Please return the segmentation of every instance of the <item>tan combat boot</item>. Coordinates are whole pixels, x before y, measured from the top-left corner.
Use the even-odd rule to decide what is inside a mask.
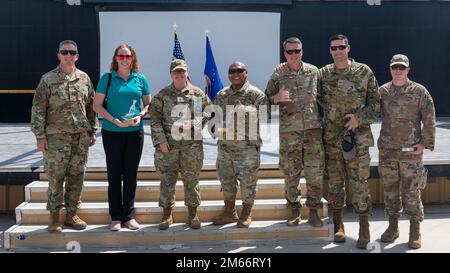
[[[87,223],[81,219],[79,217],[74,210],[69,212],[67,212],[66,217],[64,224],[64,225],[72,227],[74,229],[78,230],[82,230],[86,228],[87,227]]]
[[[189,206],[188,209],[188,219],[186,223],[187,224],[193,229],[200,229],[201,227],[201,223],[197,215],[197,207]]]
[[[321,227],[323,226],[323,222],[318,215],[317,209],[311,209],[309,210],[309,214],[308,223],[309,223],[314,227]]]
[[[300,209],[301,205],[298,203],[289,203],[289,205],[291,208],[291,215],[290,217],[287,221],[287,225],[290,226],[296,226],[299,224],[300,220]]]
[[[390,243],[392,242],[399,237],[398,218],[393,216],[389,216],[389,225],[385,232],[381,235],[381,241],[386,243]]]
[[[173,225],[172,209],[174,208],[170,207],[168,208],[163,208],[163,215],[161,223],[159,224],[159,228],[160,230],[164,230],[169,228],[172,223]]]
[[[345,242],[346,238],[343,221],[343,210],[341,209],[337,209],[339,210],[334,210],[333,214],[334,232],[334,242]]]
[[[48,232],[51,233],[58,233],[62,232],[62,226],[59,221],[59,217],[60,215],[59,211],[53,211],[55,212],[50,212],[49,223],[48,228]]]
[[[241,215],[237,223],[237,227],[242,228],[248,228],[250,225],[252,220],[251,219],[251,212],[253,204],[251,204],[243,203],[243,207],[242,210]]]
[[[217,216],[213,217],[212,221],[213,225],[222,225],[230,223],[237,222],[239,218],[236,212],[235,205],[235,199],[231,199],[227,200],[224,200],[225,206],[224,211],[220,214]]]
[[[357,241],[357,248],[364,249],[366,249],[367,245],[370,241],[370,235],[369,226],[368,215],[362,214],[360,215],[359,216],[359,237]]]
[[[409,242],[408,244],[410,248],[415,249],[421,248],[421,240],[420,227],[420,223],[419,221],[415,219],[411,219],[410,221],[410,225]]]

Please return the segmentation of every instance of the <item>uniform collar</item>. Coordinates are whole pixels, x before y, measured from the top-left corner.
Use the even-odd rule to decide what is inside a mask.
[[[333,63],[334,72],[337,73],[346,73],[353,70],[355,68],[356,64],[356,63],[353,58],[348,58],[350,61],[351,62],[349,66],[343,69],[341,69],[337,68],[335,64]]]
[[[191,89],[192,85],[188,80],[186,83],[186,86],[181,90],[177,90],[174,85],[172,81],[172,84],[170,86],[171,91],[176,93],[179,94],[192,94],[192,87]]]
[[[301,62],[301,65],[299,70],[298,71],[292,70],[289,66],[287,62],[286,61],[286,66],[289,72],[289,73],[293,73],[297,74],[300,73],[304,73],[305,71],[305,64],[302,60]]]
[[[231,84],[230,87],[230,91],[234,94],[242,92],[247,89],[249,85],[249,81],[247,79],[246,81],[241,88],[237,90],[233,90]]]
[[[64,80],[68,80],[72,81],[80,78],[79,77],[78,69],[75,67],[74,71],[72,73],[68,74],[66,72],[62,71],[59,65],[58,65],[55,70],[55,71],[60,78]]]
[[[394,90],[402,90],[402,91],[406,89],[410,84],[411,86],[411,82],[408,78],[406,82],[403,86],[395,86],[391,80],[391,89]]]

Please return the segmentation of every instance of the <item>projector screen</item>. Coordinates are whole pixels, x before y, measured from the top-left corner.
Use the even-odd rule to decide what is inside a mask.
[[[100,34],[100,75],[109,71],[111,61],[114,50],[120,44],[129,43],[135,48],[139,63],[140,72],[148,78],[152,95],[156,94],[163,87],[171,83],[169,71],[169,64],[172,58],[174,43],[174,31],[173,24],[177,25],[176,29],[183,53],[189,67],[189,75],[193,84],[204,90],[205,80],[203,74],[206,56],[206,30],[208,33],[214,57],[224,86],[229,85],[227,74],[228,66],[235,61],[241,61],[247,65],[249,72],[248,80],[263,91],[275,66],[279,63],[280,37],[280,14],[263,12],[156,12],[148,11],[126,12],[99,12]]]

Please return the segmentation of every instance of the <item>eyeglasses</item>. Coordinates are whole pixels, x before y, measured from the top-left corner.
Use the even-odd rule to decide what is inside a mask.
[[[330,46],[330,49],[333,51],[339,50],[343,50],[347,48],[349,46],[347,45],[340,45],[338,46]]]
[[[128,59],[126,60],[131,60],[133,56],[131,55],[116,55],[119,60],[123,60]]]
[[[296,54],[300,54],[302,50],[303,49],[296,49],[292,50],[285,50],[285,52],[289,55]]]
[[[236,73],[240,74],[246,71],[246,69],[240,68],[237,68],[233,69],[229,69],[228,73],[231,74],[236,74]]]
[[[395,64],[397,65],[393,65],[389,67],[393,70],[400,70],[402,71],[406,69],[407,67],[403,65],[399,64]]]
[[[58,52],[62,55],[66,55],[68,54],[72,55],[76,55],[79,53],[75,50],[61,50]]]

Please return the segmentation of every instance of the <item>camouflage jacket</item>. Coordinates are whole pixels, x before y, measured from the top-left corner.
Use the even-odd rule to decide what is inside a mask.
[[[401,149],[406,143],[415,144],[420,143],[430,150],[434,150],[435,138],[435,110],[433,100],[431,96],[425,87],[415,82],[408,80],[405,86],[395,88],[391,81],[380,87],[381,105],[381,113],[382,121],[380,135],[378,142],[379,149]]]
[[[278,94],[280,89],[284,87],[285,91],[289,91],[291,102],[280,102],[280,121],[279,132],[286,132],[317,128],[321,128],[318,106],[316,98],[317,94],[317,67],[308,63],[303,62],[301,69],[297,72],[290,70],[286,62],[282,64],[284,72],[279,72],[275,71],[268,82],[265,92],[270,104],[274,104],[273,97]]]
[[[369,125],[374,122],[379,112],[380,104],[380,98],[378,88],[378,84],[372,71],[367,65],[351,60],[350,66],[344,69],[337,69],[334,64],[329,64],[321,68],[318,75],[318,100],[324,111],[323,123],[324,129],[324,143],[336,142],[338,137],[345,128],[347,120],[344,118],[346,114],[354,114],[359,122],[359,127],[354,130],[358,146],[374,146],[373,136]]]
[[[63,72],[58,67],[53,70],[43,75],[35,92],[32,106],[31,121],[31,129],[38,140],[46,138],[46,135],[64,132],[69,133],[78,133],[87,131],[94,134],[98,127],[98,120],[93,109],[93,100],[95,92],[89,76],[81,70],[77,69],[69,75]]]
[[[214,102],[215,105],[221,108],[222,117],[224,128],[231,129],[229,128],[231,122],[234,122],[233,130],[232,134],[228,133],[229,136],[232,135],[233,139],[228,139],[225,133],[219,138],[218,144],[234,145],[238,142],[244,142],[248,145],[260,146],[262,142],[260,137],[259,126],[259,106],[262,105],[267,106],[266,97],[264,93],[256,87],[252,85],[247,81],[239,90],[235,91],[229,86],[222,89],[216,96]],[[239,104],[245,105],[245,120],[239,119],[237,113],[228,111],[235,108],[234,107]],[[238,135],[238,122],[245,122],[245,131],[241,129],[242,133],[246,134],[243,136]]]
[[[188,82],[185,88],[180,91],[176,90],[173,84],[165,87],[156,94],[151,103],[150,113],[151,117],[151,134],[154,147],[160,144],[167,141],[171,147],[190,145],[196,141],[202,141],[201,130],[210,116],[205,111],[205,107],[212,103],[202,90]],[[180,123],[183,119],[192,121],[195,128],[191,128],[190,139],[180,139],[180,135],[183,131],[180,127]]]

